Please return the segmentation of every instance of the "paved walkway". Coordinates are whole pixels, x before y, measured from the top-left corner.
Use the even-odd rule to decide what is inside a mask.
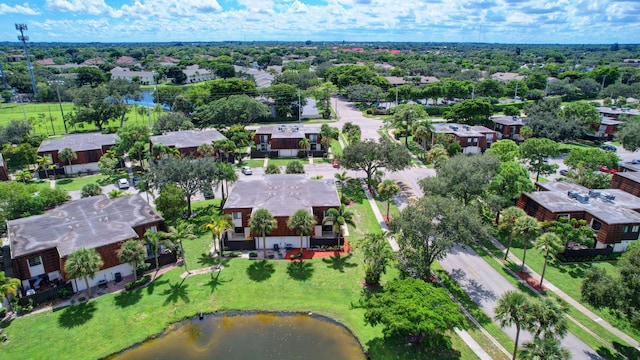
[[[543,286],[554,293],[582,313],[590,318],[608,331],[626,342],[640,351],[640,343],[625,333],[616,328],[585,307],[570,296],[565,293],[546,279]],[[491,236],[490,239],[494,245],[504,253],[506,249],[503,245]],[[508,259],[517,264],[523,262],[510,251]],[[541,278],[541,276],[526,266],[527,273],[534,278]],[[608,343],[595,334],[588,330],[594,336],[607,344]],[[535,291],[531,286],[530,288]]]

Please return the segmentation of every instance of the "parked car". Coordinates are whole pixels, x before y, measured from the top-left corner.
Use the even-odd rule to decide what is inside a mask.
[[[127,179],[123,178],[122,178],[118,180],[117,185],[118,189],[125,190],[123,189],[127,189],[131,186],[130,185]]]
[[[241,172],[245,175],[252,175],[252,171],[251,167],[247,166],[243,166],[241,170]]]
[[[203,191],[203,195],[204,199],[214,199],[215,197],[214,192],[210,189],[206,189]]]
[[[560,175],[565,176],[568,174],[568,169],[561,169],[559,172]]]
[[[640,159],[634,159],[630,162],[633,164],[640,165]]]
[[[617,150],[617,148],[616,147],[612,145],[607,144],[605,145],[601,145],[600,147],[601,149],[616,152]]]
[[[618,172],[618,169],[614,168],[611,169],[605,165],[600,165],[597,167],[600,172],[609,173],[614,173]]]

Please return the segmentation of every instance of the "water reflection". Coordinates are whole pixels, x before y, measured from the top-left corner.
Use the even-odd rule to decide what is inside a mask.
[[[284,314],[260,313],[254,314],[207,316],[202,320],[194,319],[186,320],[169,329],[165,334],[110,358],[119,360],[140,359],[208,359],[222,357],[227,360],[240,359],[303,359],[307,360],[324,359],[365,359],[361,346],[347,329],[326,319],[300,314]]]

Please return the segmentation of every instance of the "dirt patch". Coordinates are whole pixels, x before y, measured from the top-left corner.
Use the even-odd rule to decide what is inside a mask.
[[[516,274],[530,286],[539,292],[543,292],[547,290],[544,286],[540,287],[540,281],[537,279],[533,277],[528,273],[524,272],[517,272]]]
[[[290,261],[299,260],[306,260],[314,258],[319,258],[335,256],[341,256],[346,255],[352,251],[352,246],[345,239],[344,246],[342,251],[318,251],[310,250],[306,249],[302,251],[303,254],[301,258],[299,258],[292,260],[291,257],[292,254],[296,254],[300,252],[300,248],[293,248],[285,253],[285,259]]]

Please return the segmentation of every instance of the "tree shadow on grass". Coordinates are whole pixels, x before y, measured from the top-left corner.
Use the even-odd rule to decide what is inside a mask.
[[[246,270],[247,274],[252,281],[259,282],[265,281],[271,277],[275,271],[273,263],[265,260],[260,260],[252,263]]]
[[[309,279],[312,275],[314,270],[313,266],[311,262],[305,262],[299,261],[301,262],[290,262],[287,267],[287,273],[292,279],[300,281],[305,281]]]
[[[391,358],[401,360],[430,360],[434,359],[443,360],[452,360],[461,358],[461,353],[449,346],[434,348],[429,349],[417,344],[407,344],[407,340],[403,341],[398,339],[387,339],[378,337],[368,341],[366,345],[369,350],[368,355],[372,358],[380,358],[384,359]]]
[[[139,302],[142,297],[142,289],[139,288],[134,290],[122,292],[116,295],[114,298],[115,305],[122,308],[134,305]]]
[[[188,295],[187,289],[189,285],[184,285],[184,279],[181,281],[173,284],[169,283],[169,288],[163,292],[163,295],[167,295],[164,305],[171,303],[175,304],[180,300],[186,303],[190,302]]]
[[[56,180],[56,185],[64,185],[69,184],[73,182],[73,179],[59,179],[61,180]]]
[[[146,290],[147,294],[151,295],[155,291],[156,287],[169,283],[168,279],[164,279],[160,280],[162,278],[162,274],[161,276],[149,282],[146,286]]]
[[[322,258],[322,261],[327,264],[327,267],[336,270],[343,273],[345,268],[350,268],[357,267],[357,264],[348,262],[352,258],[352,253],[350,253],[344,257],[339,254],[335,255],[328,258]]]
[[[69,306],[62,309],[62,313],[58,319],[59,325],[65,328],[73,328],[82,325],[92,319],[97,309],[94,301],[91,301]]]
[[[637,357],[630,357],[628,358],[616,352],[611,350],[610,348],[603,346],[599,347],[596,351],[598,355],[599,355],[606,360],[618,360],[637,359]],[[586,354],[589,358],[595,360],[599,358],[596,355],[592,354]]]
[[[211,256],[207,254],[201,254],[199,258],[197,260],[197,264],[201,266],[202,267],[207,267],[211,266],[216,265],[219,263],[219,258],[216,256]],[[222,258],[220,262],[224,267],[228,267],[230,263],[231,258]]]
[[[626,346],[614,341],[612,344],[616,350],[625,356],[629,359],[640,359],[640,351],[637,349],[631,346]]]
[[[221,271],[218,271],[214,273],[210,273],[210,281],[205,284],[210,287],[211,291],[210,293],[213,294],[217,287],[231,281],[231,279],[229,280],[225,280],[220,278]]]

